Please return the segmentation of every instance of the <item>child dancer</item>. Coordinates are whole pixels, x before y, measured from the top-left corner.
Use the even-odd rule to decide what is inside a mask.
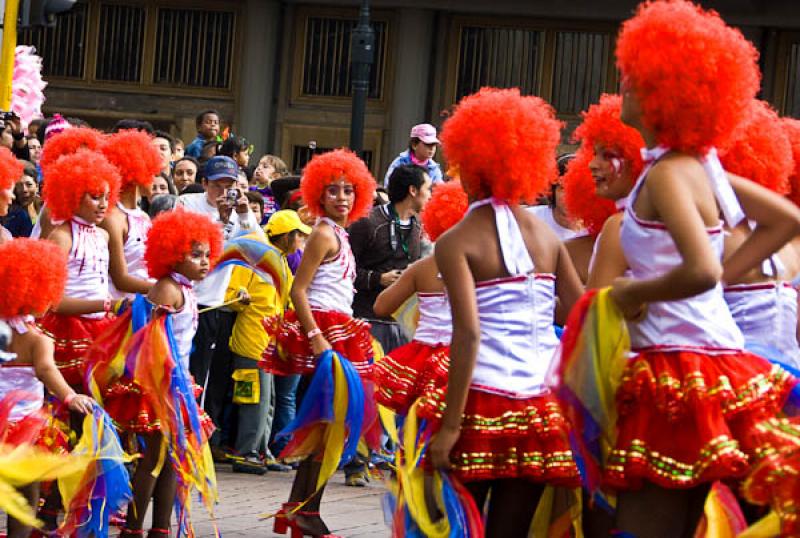
[[[295,311],[287,311],[282,324],[268,323],[267,329],[276,339],[265,352],[266,369],[278,375],[303,374],[307,376],[315,372],[317,358],[327,350],[333,349],[350,361],[362,377],[371,375],[372,348],[369,326],[366,322],[352,318],[351,306],[354,292],[355,263],[344,227],[367,214],[374,196],[375,182],[363,162],[355,154],[343,149],[315,156],[305,170],[301,185],[303,196],[310,210],[319,217],[308,240],[290,292]],[[300,463],[289,499],[275,521],[275,532],[284,533],[291,527],[293,535],[325,536],[330,532],[318,513],[323,489],[316,494],[320,465],[313,452]],[[308,497],[312,497],[298,512],[289,513]]]
[[[434,466],[453,469],[482,509],[491,492],[486,523],[486,536],[526,537],[544,483],[576,486],[579,474],[569,446],[567,424],[554,397],[544,386],[544,377],[559,342],[553,326],[556,298],[568,309],[582,292],[580,282],[564,247],[548,226],[517,205],[534,199],[556,176],[555,152],[561,128],[551,107],[537,97],[522,97],[517,89],[499,90],[487,88],[462,100],[445,124],[442,138],[449,161],[458,168],[465,192],[473,201],[465,218],[438,239],[435,249],[436,264],[441,272],[451,305],[453,324],[448,387],[433,394],[441,414],[441,426],[428,449]]]
[[[47,238],[59,246],[67,256],[67,281],[63,299],[41,319],[39,325],[44,333],[55,340],[55,362],[67,382],[74,387],[82,386],[84,371],[84,355],[90,344],[112,321],[113,303],[109,295],[108,280],[109,260],[108,233],[96,226],[104,220],[109,206],[115,204],[118,196],[120,179],[117,170],[101,154],[85,149],[78,149],[75,153],[64,156],[42,168],[45,178],[44,199],[53,221],[61,221]]]
[[[626,199],[642,168],[640,150],[644,145],[641,135],[634,129],[622,123],[619,118],[621,107],[620,95],[601,95],[599,103],[591,106],[583,115],[583,122],[575,131],[573,139],[582,143],[563,178],[566,207],[571,216],[582,221],[591,235],[595,237],[588,265],[578,269],[579,274],[583,271],[590,276],[587,281],[589,287],[597,287],[603,280],[603,274],[609,271],[606,264],[620,257],[610,256],[609,252],[619,252],[618,232]]]
[[[800,366],[800,348],[797,341],[797,292],[789,281],[800,272],[798,254],[791,243],[737,280],[725,282],[724,296],[733,317],[743,334],[748,348],[755,344],[754,351],[787,366],[796,371]],[[736,131],[733,143],[721,153],[720,159],[726,171],[750,180],[781,195],[789,191],[788,179],[794,168],[790,142],[780,118],[765,102],[754,100],[748,108],[748,117]],[[744,222],[737,227],[727,230],[725,236],[725,259],[734,253],[750,234],[750,223]]]
[[[610,294],[627,318],[632,350],[639,354],[629,360],[616,395],[618,419],[616,441],[605,470],[608,484],[618,489],[617,528],[637,536],[692,536],[702,511],[708,484],[715,480],[743,476],[759,448],[759,436],[754,434],[755,423],[776,414],[794,382],[786,373],[742,349],[744,341],[723,300],[720,277],[733,282],[786,243],[800,228],[800,213],[789,202],[751,182],[726,176],[713,148],[727,144],[757,91],[759,78],[754,47],[736,30],[726,26],[719,16],[681,0],[641,4],[635,16],[624,24],[617,43],[617,58],[623,81],[622,121],[640,131],[646,144],[645,169],[630,194],[619,236],[633,278],[616,278]],[[747,240],[721,265],[723,241],[720,213],[734,227],[746,214],[758,224]]]
[[[452,325],[449,302],[434,256],[430,255],[408,267],[398,280],[378,295],[374,305],[376,316],[388,317],[413,295],[417,294],[419,313],[419,318],[413,341],[390,352],[375,364],[376,401],[401,415],[405,415],[413,402],[433,390],[446,386]],[[429,239],[434,242],[446,231],[462,219],[469,203],[460,182],[452,181],[436,187],[421,216],[423,227]]]
[[[145,238],[150,227],[150,217],[138,206],[142,196],[147,192],[161,166],[158,150],[153,146],[150,136],[142,131],[125,130],[109,136],[103,144],[102,151],[104,155],[119,171],[121,178],[119,201],[100,226],[109,233],[111,295],[115,298],[133,298],[135,293],[147,293],[152,286],[144,260]]]
[[[182,532],[189,530],[188,508],[190,489],[197,486],[209,508],[216,496],[212,467],[207,467],[208,437],[213,429],[211,422],[196,406],[193,385],[188,372],[189,355],[198,320],[197,302],[192,288],[194,282],[204,278],[221,252],[222,236],[218,226],[204,215],[179,209],[159,215],[148,232],[145,255],[149,275],[157,280],[145,299],[137,297],[132,306],[132,312],[123,318],[95,344],[90,352],[89,384],[112,418],[123,430],[137,434],[144,440],[143,457],[139,461],[132,481],[134,498],[129,507],[123,537],[143,536],[142,525],[151,497],[154,501],[150,538],[169,535],[173,503],[180,507],[178,521]],[[151,320],[145,326],[140,316],[147,316],[147,301],[154,307]],[[130,342],[116,340],[118,335],[124,335],[129,329],[134,333]],[[162,443],[166,444],[169,461],[165,463]],[[124,366],[116,361],[120,355],[125,357]]]
[[[0,400],[14,391],[23,391],[25,399],[13,405],[9,417],[10,423],[0,443],[16,445],[30,440],[51,451],[60,447],[46,445],[62,435],[59,431],[55,438],[49,435],[44,412],[44,387],[73,411],[84,414],[92,412],[93,404],[89,397],[77,394],[65,381],[53,362],[53,345],[51,340],[43,335],[35,328],[33,316],[41,314],[61,299],[67,276],[66,258],[57,246],[45,241],[22,238],[0,245],[0,282],[13,283],[14,289],[0,295],[0,318],[11,326],[13,333],[9,351],[17,356],[8,363],[0,363]],[[8,521],[8,536],[12,538],[29,536],[31,528],[10,517]],[[38,482],[21,489],[30,505],[36,507],[39,500]]]

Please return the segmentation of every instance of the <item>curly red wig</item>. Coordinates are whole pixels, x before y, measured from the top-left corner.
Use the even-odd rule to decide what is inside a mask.
[[[639,101],[642,125],[653,132],[659,144],[691,154],[704,154],[711,146],[723,147],[744,117],[744,110],[759,89],[760,74],[757,64],[758,53],[739,31],[726,25],[715,11],[707,11],[685,0],[668,0],[642,3],[634,17],[623,23],[617,42],[617,65],[622,74],[623,85],[633,92]]]
[[[122,130],[106,138],[102,148],[103,153],[110,163],[117,167],[121,177],[121,190],[125,189],[130,185],[134,184],[145,188],[151,185],[155,175],[161,171],[161,157],[152,143],[152,137],[144,132],[136,130]]]
[[[85,148],[94,151],[100,151],[104,143],[105,135],[99,131],[86,127],[78,127],[66,129],[48,138],[42,149],[40,164],[43,171],[61,157],[75,153],[78,149]]]
[[[620,119],[622,103],[622,99],[620,95],[602,94],[598,104],[591,105],[587,111],[582,114],[583,120],[573,133],[573,140],[587,146],[589,150],[593,151],[595,145],[601,145],[604,149],[616,152],[630,168],[630,174],[633,182],[640,175],[643,165],[640,151],[645,145],[641,135],[637,130],[624,124]]]
[[[464,189],[471,198],[493,197],[514,204],[535,201],[538,195],[547,189],[557,176],[556,149],[560,141],[560,130],[563,124],[556,119],[553,108],[538,97],[520,95],[519,89],[482,88],[479,92],[462,99],[444,125],[441,137],[444,152],[450,165],[456,166]]]
[[[345,179],[352,184],[355,190],[355,200],[348,217],[349,224],[367,215],[372,207],[376,186],[375,181],[365,164],[356,154],[349,150],[342,148],[322,154],[313,157],[304,170],[301,182],[301,189],[302,197],[311,213],[317,216],[325,216],[324,208],[321,201],[325,193],[325,187],[335,182]]]
[[[791,144],[780,117],[765,101],[753,100],[746,109],[746,118],[736,131],[730,145],[720,151],[720,159],[725,169],[732,173],[751,180],[779,194],[789,193],[789,178],[795,170]]]
[[[0,280],[9,288],[0,295],[0,318],[8,319],[17,316],[36,314],[40,316],[62,299],[67,277],[67,257],[59,247],[50,241],[24,238],[19,238],[0,245]]]
[[[219,225],[203,214],[190,211],[178,207],[174,210],[160,213],[152,222],[152,226],[147,235],[145,254],[144,258],[147,265],[149,275],[153,278],[159,279],[169,275],[176,265],[182,262],[191,251],[194,243],[203,243],[208,244],[210,251],[210,258],[212,266],[221,256],[223,239],[221,230]]]
[[[51,219],[56,220],[69,220],[78,209],[85,194],[97,195],[101,194],[107,185],[109,189],[109,207],[114,207],[118,198],[120,183],[120,178],[117,170],[101,153],[82,148],[71,154],[65,155],[44,169],[47,178],[44,184],[43,198],[50,211]]]
[[[796,205],[800,206],[800,120],[792,118],[782,118],[782,122],[785,133],[789,140],[792,149],[793,163],[793,171],[789,178],[789,191],[788,196]]]
[[[582,223],[590,234],[595,235],[599,234],[606,220],[617,211],[616,207],[614,202],[596,195],[595,183],[588,166],[594,155],[591,146],[582,145],[575,154],[574,158],[568,164],[566,173],[562,176],[561,183],[564,189],[564,201],[566,210],[570,217]]]
[[[460,221],[466,213],[469,204],[467,195],[458,179],[435,186],[429,200],[425,205],[421,215],[422,226],[431,241],[435,241],[445,232]]]
[[[22,178],[24,168],[22,162],[19,161],[8,148],[0,147],[0,190],[11,189],[17,181]]]

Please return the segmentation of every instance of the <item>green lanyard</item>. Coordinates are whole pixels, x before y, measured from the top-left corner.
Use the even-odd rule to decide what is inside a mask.
[[[389,203],[388,206],[388,210],[391,218],[390,229],[390,243],[393,252],[397,250],[398,242],[398,235],[400,235],[399,242],[402,249],[408,260],[411,260],[407,238],[403,239],[402,234],[399,234],[397,230],[400,226],[400,221],[399,216],[395,210],[393,204]]]

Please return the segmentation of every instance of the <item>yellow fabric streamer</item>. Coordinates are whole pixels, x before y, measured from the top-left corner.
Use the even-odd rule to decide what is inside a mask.
[[[580,488],[570,488],[558,487],[547,485],[541,496],[528,534],[529,538],[562,538],[567,536],[577,538],[583,538],[582,517],[582,496]]]
[[[346,433],[345,421],[347,412],[348,398],[346,380],[340,357],[335,352],[333,356],[334,381],[333,422],[325,429],[324,443],[325,449],[320,471],[317,482],[317,489],[321,488],[337,470],[343,452]]]
[[[738,538],[773,538],[781,535],[781,524],[779,516],[774,511],[770,511],[766,516],[758,521],[743,532],[738,535]]]
[[[398,323],[402,332],[407,339],[413,339],[419,320],[419,309],[417,296],[415,292],[391,315]]]
[[[34,510],[28,505],[27,500],[14,488],[37,482],[53,480],[82,471],[91,462],[91,458],[83,455],[77,456],[70,454],[53,454],[37,447],[29,445],[12,446],[8,445],[0,445],[0,510],[7,512],[10,516],[26,525],[40,526],[40,522],[36,519]]]

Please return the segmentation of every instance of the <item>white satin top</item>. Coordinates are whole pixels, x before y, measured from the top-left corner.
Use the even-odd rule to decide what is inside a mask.
[[[170,277],[181,286],[181,290],[184,298],[184,303],[182,308],[172,314],[172,327],[178,350],[179,360],[188,373],[189,363],[189,359],[192,348],[192,343],[198,327],[198,321],[199,317],[197,300],[194,291],[192,281],[178,273],[171,273]]]
[[[494,210],[499,243],[506,268],[510,276],[476,283],[476,294],[480,327],[480,343],[471,388],[512,398],[527,398],[545,392],[545,376],[559,344],[554,327],[555,297],[555,275],[548,273],[535,273],[535,266],[526,247],[518,224],[509,206],[491,199],[472,203],[470,210],[490,203]]]
[[[17,402],[12,409],[9,415],[9,421],[14,422],[18,421],[42,408],[44,404],[44,385],[36,376],[33,365],[12,365],[2,364],[0,368],[0,400],[13,391],[22,391],[30,395],[30,399]]]
[[[787,282],[765,282],[756,284],[742,284],[726,286],[724,290],[724,297],[735,321],[742,332],[746,341],[764,344],[772,347],[781,352],[787,363],[800,369],[800,348],[796,339],[797,317],[797,291]]]
[[[67,263],[68,276],[63,296],[88,300],[104,300],[109,297],[109,254],[108,245],[101,231],[95,225],[87,223],[76,216],[70,222],[72,237],[72,244]],[[105,316],[104,312],[85,314],[80,317],[88,318],[101,318]]]
[[[127,267],[128,274],[139,279],[150,280],[144,258],[146,236],[152,225],[149,216],[139,208],[129,209],[118,203],[117,208],[126,216],[128,227],[127,238],[123,246],[123,251]],[[134,294],[117,291],[112,282],[109,282],[111,296],[116,299],[128,297],[133,298]]]
[[[452,332],[452,319],[449,301],[446,293],[421,293],[417,294],[419,314],[419,319],[413,340],[430,345],[450,345]]]
[[[354,284],[356,276],[356,266],[355,259],[350,246],[349,237],[346,230],[328,218],[324,217],[319,220],[328,223],[332,228],[337,238],[339,245],[339,251],[334,258],[324,261],[317,269],[308,288],[308,300],[310,307],[314,310],[337,311],[352,316],[352,304],[355,291]]]
[[[628,322],[632,350],[691,351],[710,353],[742,350],[744,339],[731,314],[723,297],[722,286],[718,283],[712,289],[692,297],[673,301],[648,303],[645,318],[638,322]],[[665,150],[646,166],[630,194],[623,218],[621,230],[621,242],[633,279],[650,279],[659,277],[682,263],[682,258],[664,223],[639,219],[634,212],[633,207],[650,169],[657,159],[667,151]],[[721,259],[724,246],[723,229],[721,224],[705,229],[715,253]],[[732,189],[727,183],[728,199],[717,199],[723,209],[731,204],[729,195],[733,196]],[[725,185],[714,185],[714,192],[725,189]],[[736,208],[728,208],[724,214],[736,214]],[[722,181],[719,175],[715,181]]]

